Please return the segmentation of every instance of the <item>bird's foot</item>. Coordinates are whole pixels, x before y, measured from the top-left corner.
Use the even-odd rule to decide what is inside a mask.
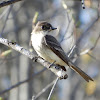
[[[69,78],[68,77],[68,75],[66,74],[63,76],[59,77],[60,80],[65,79]]]

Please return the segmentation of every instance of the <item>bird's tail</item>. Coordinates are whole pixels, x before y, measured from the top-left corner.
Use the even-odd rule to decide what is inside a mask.
[[[80,75],[88,82],[89,82],[89,80],[93,81],[93,79],[84,72],[79,68],[74,66],[75,65],[70,64],[70,68],[72,69]]]

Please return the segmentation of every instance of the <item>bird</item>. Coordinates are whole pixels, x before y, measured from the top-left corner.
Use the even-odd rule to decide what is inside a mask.
[[[93,79],[78,67],[73,63],[65,53],[60,44],[54,36],[51,35],[55,33],[52,32],[58,28],[55,28],[49,23],[45,21],[38,21],[38,22],[32,31],[31,36],[31,42],[34,49],[38,55],[39,56],[43,58],[45,60],[51,63],[55,62],[56,65],[63,70],[66,74],[69,67],[70,68],[73,70],[86,80],[87,82],[92,81],[93,81]],[[67,73],[65,76],[61,77],[61,79],[66,79],[67,77]],[[59,78],[61,75],[61,73],[58,73]]]

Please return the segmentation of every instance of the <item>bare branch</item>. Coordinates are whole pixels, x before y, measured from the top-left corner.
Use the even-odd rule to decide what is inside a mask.
[[[94,59],[94,60],[99,61],[98,59],[90,54],[89,51],[93,51],[91,50],[95,49],[96,46],[100,38],[100,33],[93,46],[93,47],[87,49],[82,52],[77,54],[78,55],[72,58],[76,58],[83,55],[88,54],[88,56],[89,56]],[[69,53],[71,55],[75,49],[76,48],[78,48],[79,49],[77,45],[74,45]]]
[[[4,15],[8,12],[9,8],[9,5],[2,13],[0,16],[0,21],[2,19]]]
[[[6,6],[10,5],[17,2],[21,1],[23,0],[7,0],[9,1],[4,1],[0,3],[0,8]]]
[[[13,6],[12,4],[9,8],[9,9],[7,13],[5,21],[0,35],[1,37],[3,33],[6,26],[6,23],[8,19],[10,13]]]
[[[35,14],[33,18],[32,25],[33,30],[34,28],[36,23],[39,13],[37,12],[35,12]]]
[[[50,70],[56,74],[58,77],[57,73],[62,70],[60,69],[62,68],[59,68],[56,64],[55,66],[54,61],[52,64],[44,60],[43,58],[34,56],[35,55],[31,52],[25,49],[14,42],[11,42],[6,39],[0,37],[0,43],[1,43],[17,51],[26,56],[34,61],[35,61],[41,64],[45,67],[49,69],[47,70]],[[66,73],[63,74],[61,75],[64,75]],[[61,72],[63,73],[63,71]],[[50,67],[51,66],[53,67]]]
[[[9,47],[10,47],[15,50],[26,56],[34,61],[35,61],[41,64],[47,68],[53,71],[52,69],[53,67],[56,71],[57,69],[54,68],[57,67],[55,64],[52,64],[44,60],[43,58],[34,56],[35,55],[31,52],[25,49],[19,45],[14,42],[11,42],[6,39],[0,37],[0,43],[1,43]],[[53,65],[52,66],[52,67],[49,66]]]
[[[65,10],[66,8],[67,10],[67,6],[65,2],[63,1],[65,0],[62,0],[62,4]],[[82,8],[85,9],[85,7],[84,0],[80,0],[82,5]]]
[[[100,38],[100,32],[99,35],[94,45],[90,50],[93,50],[96,46]]]
[[[50,83],[49,83],[46,87],[41,90],[43,91],[40,91],[37,95],[32,97],[32,100],[35,100],[39,97],[45,92],[53,85],[56,80],[54,80]]]
[[[59,79],[59,77],[56,78],[58,79],[56,79],[54,84],[51,90],[47,100],[50,100],[51,96],[56,85]]]
[[[89,54],[88,54],[90,50],[91,52],[96,46],[100,38],[100,32],[99,35],[95,42],[93,47],[90,48],[85,50],[79,54],[77,55],[80,56],[86,54],[91,55]],[[92,57],[93,56],[91,56],[91,57]]]
[[[93,28],[96,23],[98,26],[99,22],[99,18],[98,17],[88,26],[90,27],[87,27],[83,33],[82,33],[80,37],[77,41],[76,43],[78,46],[80,42],[87,33],[88,32],[92,29],[90,28]]]
[[[89,53],[87,53],[88,55],[89,56],[93,59],[97,61],[100,61],[100,60],[95,57]]]

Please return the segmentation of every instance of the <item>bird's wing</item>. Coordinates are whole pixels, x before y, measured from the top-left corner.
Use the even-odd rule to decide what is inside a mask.
[[[64,52],[64,51],[61,46],[60,44],[56,39],[55,37],[54,39],[54,37],[50,35],[46,35],[43,39],[45,39],[43,41],[45,45],[49,48],[60,58],[72,69],[79,74],[80,74],[88,83],[90,79],[92,81],[94,80],[90,77],[84,72],[79,68],[74,65],[66,55]]]
[[[54,37],[50,35],[46,35],[44,38],[44,41],[46,45],[47,46],[60,58],[67,64],[68,64],[69,59],[67,59],[66,54],[65,55],[64,51],[60,45],[60,44],[56,39],[55,37],[54,39]]]

